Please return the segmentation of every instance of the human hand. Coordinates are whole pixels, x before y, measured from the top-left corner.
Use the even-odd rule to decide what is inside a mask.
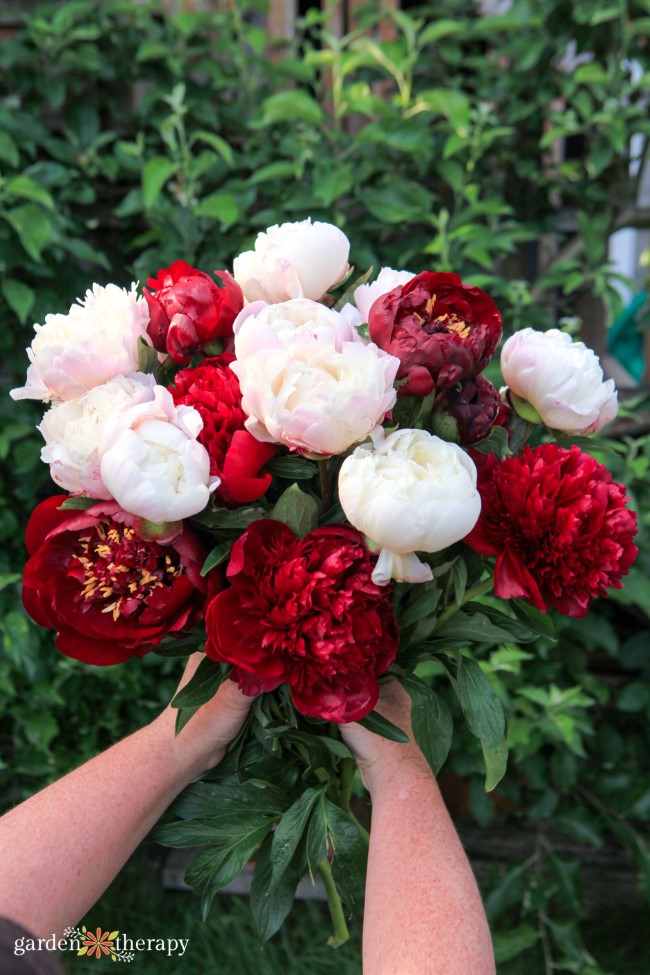
[[[430,777],[431,773],[425,758],[414,741],[410,718],[412,701],[396,679],[381,685],[380,695],[376,710],[409,736],[409,744],[394,742],[370,731],[357,723],[344,724],[340,726],[342,738],[354,754],[364,784],[371,793],[382,784],[403,774],[410,776],[415,774]]]
[[[244,695],[233,681],[226,679],[215,696],[199,708],[179,734],[175,736],[175,726],[178,710],[169,705],[153,723],[169,741],[180,763],[187,768],[188,781],[218,764],[226,754],[228,746],[241,730],[254,698]],[[175,694],[190,681],[203,657],[203,653],[197,652],[190,657]]]

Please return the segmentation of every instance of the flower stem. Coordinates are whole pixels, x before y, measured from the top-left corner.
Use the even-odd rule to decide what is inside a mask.
[[[319,864],[318,870],[327,894],[330,913],[335,933],[328,939],[328,944],[332,947],[339,947],[349,939],[349,932],[343,910],[343,906],[334,881],[329,861],[326,856]]]
[[[331,499],[328,469],[326,460],[321,460],[319,463],[319,469],[322,503],[323,508],[322,512],[323,516],[329,509],[331,505]]]
[[[476,584],[465,592],[460,602],[450,605],[442,612],[438,618],[436,628],[437,629],[445,623],[466,604],[476,597],[488,592],[493,586],[494,581],[493,577]]]

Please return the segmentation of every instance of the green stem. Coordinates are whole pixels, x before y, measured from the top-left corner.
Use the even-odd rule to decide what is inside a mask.
[[[343,906],[334,881],[329,861],[326,856],[319,864],[318,870],[327,894],[330,913],[334,929],[334,932],[328,941],[328,945],[335,948],[344,944],[349,938],[349,932],[343,910]]]
[[[466,604],[476,597],[488,592],[493,586],[494,582],[493,577],[476,584],[466,591],[460,602],[447,607],[440,615],[437,620],[436,629],[442,626]]]
[[[323,516],[329,509],[331,505],[331,497],[329,483],[329,477],[326,459],[319,462],[319,469],[321,492],[323,508],[322,512]]]
[[[350,813],[350,800],[354,775],[356,766],[354,759],[342,759],[341,770],[340,805],[343,810]]]

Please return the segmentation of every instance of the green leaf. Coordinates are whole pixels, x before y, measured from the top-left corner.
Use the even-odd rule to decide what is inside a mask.
[[[12,209],[5,214],[5,218],[13,228],[18,236],[22,245],[31,258],[37,261],[41,261],[41,252],[49,241],[53,238],[55,231],[53,224],[47,214],[37,205],[30,203]]]
[[[496,746],[488,745],[483,738],[481,742],[486,770],[485,791],[489,792],[493,790],[503,777],[506,771],[508,755],[508,747],[504,737]]]
[[[2,293],[7,303],[18,318],[22,325],[25,323],[32,308],[36,297],[33,289],[22,282],[12,278],[3,278],[1,285]]]
[[[452,740],[453,728],[452,718],[445,701],[441,698],[425,683],[413,674],[399,675],[398,679],[411,698],[411,722],[414,738],[430,766],[434,775],[438,774],[448,755]]]
[[[510,601],[510,606],[516,616],[527,626],[533,630],[537,634],[551,638],[555,638],[555,629],[552,617],[531,606],[522,600],[518,599]]]
[[[221,564],[229,558],[231,547],[231,542],[223,542],[214,547],[207,556],[203,564],[201,571],[201,577],[205,576],[214,568]]]
[[[472,733],[486,743],[489,749],[499,749],[505,734],[505,719],[502,707],[487,677],[477,662],[469,658],[462,657],[459,665],[455,685],[468,727]]]
[[[235,161],[232,149],[228,142],[220,136],[205,130],[200,130],[192,133],[191,143],[198,141],[208,145],[218,153],[230,169],[234,168]]]
[[[0,131],[0,159],[7,163],[10,167],[17,168],[20,163],[20,154],[14,141],[8,133]]]
[[[63,501],[58,510],[86,510],[96,504],[101,503],[101,499],[92,498],[84,496],[70,496]]]
[[[273,783],[256,781],[247,782],[231,781],[214,783],[201,781],[194,783],[185,790],[174,805],[174,813],[184,820],[195,819],[209,819],[217,816],[231,819],[235,818],[241,813],[255,813],[279,817],[288,804],[288,800],[284,791]]]
[[[511,641],[512,633],[503,627],[494,625],[483,611],[471,614],[463,611],[459,611],[435,631],[436,637],[464,638],[467,645],[473,641],[480,643],[498,643]]]
[[[284,523],[300,538],[317,527],[320,510],[320,505],[316,498],[303,492],[298,485],[293,484],[285,490],[270,513],[269,517]]]
[[[198,707],[205,703],[213,697],[227,676],[227,674],[222,665],[207,657],[203,658],[189,682],[176,694],[171,703],[173,708],[189,708]]]
[[[434,580],[412,588],[410,600],[404,609],[400,608],[398,615],[400,628],[405,628],[435,614],[442,593]]]
[[[169,634],[165,637],[159,646],[155,648],[153,652],[160,656],[172,658],[179,657],[186,657],[200,649],[205,642],[205,630],[196,630],[185,633],[181,636]]]
[[[157,379],[161,379],[161,365],[156,350],[150,345],[141,336],[137,338],[138,366],[139,371],[148,374],[152,374]]]
[[[240,216],[240,209],[238,201],[232,194],[216,192],[204,198],[196,205],[195,212],[197,216],[218,219],[223,230],[228,230],[237,222]]]
[[[55,209],[54,201],[47,190],[28,176],[21,174],[8,180],[5,186],[5,191],[7,195],[31,200],[44,206],[50,209]]]
[[[182,730],[199,709],[198,705],[197,707],[182,708],[178,709],[175,722],[175,736],[178,736]]]
[[[368,730],[389,740],[401,743],[409,743],[409,737],[405,732],[376,711],[372,711],[357,721],[359,724]]]
[[[323,113],[319,104],[306,92],[298,89],[294,90],[277,92],[267,97],[262,103],[262,123],[266,126],[281,122],[304,122],[309,124],[316,125],[322,120]]]
[[[386,187],[379,187],[368,191],[363,198],[363,202],[370,213],[382,223],[394,224],[411,221],[417,223],[422,223],[432,207],[432,198],[430,192],[420,184],[405,181],[394,183]]]
[[[505,428],[500,426],[493,426],[488,435],[484,438],[474,443],[471,448],[483,454],[494,453],[500,461],[510,454],[508,443],[509,443],[508,434]]]
[[[252,882],[250,896],[250,906],[261,940],[268,940],[279,930],[290,911],[294,901],[295,891],[300,879],[299,874],[290,866],[286,868],[277,884],[271,889],[272,868],[271,861],[272,836],[268,836],[257,853],[255,870]]]
[[[185,876],[186,882],[202,895],[202,907],[204,920],[207,917],[214,895],[238,876],[244,866],[252,857],[260,844],[269,833],[272,825],[272,820],[268,819],[255,826],[244,821],[240,824],[236,822],[230,823],[230,835],[227,840],[224,836],[219,847],[205,849],[194,859]]]
[[[151,209],[156,202],[165,184],[176,171],[176,163],[161,155],[153,157],[146,162],[142,171],[142,196],[145,209]]]
[[[192,521],[211,529],[237,533],[246,528],[253,522],[259,519],[269,517],[269,513],[263,507],[255,506],[254,507],[233,509],[216,508],[202,512],[199,516],[193,516]]]
[[[261,167],[254,172],[249,181],[250,185],[259,185],[266,182],[289,179],[296,180],[296,161],[277,161]]]
[[[288,866],[301,840],[313,808],[322,792],[321,788],[311,787],[304,792],[284,814],[274,833],[271,852],[272,875],[271,884],[271,889],[275,888]]]
[[[418,42],[420,46],[436,42],[452,34],[461,32],[466,28],[461,20],[441,19],[428,25],[421,33],[418,38]]]
[[[335,310],[340,311],[346,304],[354,302],[354,293],[357,288],[367,283],[373,273],[374,268],[372,264],[363,275],[361,275],[357,278],[351,284],[347,286],[345,291],[342,296],[338,299],[335,306]]]
[[[326,798],[323,803],[328,832],[334,853],[332,864],[332,872],[338,889],[348,906],[354,910],[361,907],[363,903],[368,850],[357,825],[350,815]]]
[[[247,835],[259,828],[264,828],[267,833],[273,826],[273,817],[256,811],[242,810],[234,818],[231,812],[228,816],[218,815],[211,818],[191,819],[165,824],[157,828],[155,835],[156,841],[164,845],[175,848],[184,848],[202,845],[229,845],[233,838],[237,839],[242,835]]]
[[[521,954],[537,943],[539,936],[537,929],[528,923],[524,923],[507,932],[495,932],[493,936],[493,942],[496,964],[502,964]]]
[[[307,480],[313,478],[319,472],[316,464],[303,458],[294,456],[279,456],[274,458],[264,466],[263,471],[275,476],[291,480]]]
[[[307,862],[311,879],[313,884],[320,862],[328,853],[328,832],[324,806],[324,798],[321,794],[320,801],[314,806],[308,827],[306,843]]]

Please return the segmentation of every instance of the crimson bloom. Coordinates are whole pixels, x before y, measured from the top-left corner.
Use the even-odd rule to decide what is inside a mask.
[[[500,313],[491,298],[478,288],[464,285],[458,274],[426,272],[417,275],[408,282],[376,300],[371,307],[368,320],[370,338],[381,348],[400,359],[401,364],[396,379],[407,379],[399,390],[400,395],[426,396],[435,388],[448,389],[464,379],[478,374],[484,369],[499,343],[502,333]]]
[[[249,696],[288,683],[295,708],[304,715],[337,722],[356,721],[372,710],[379,695],[378,677],[394,662],[400,636],[391,603],[390,588],[375,585],[370,578],[377,556],[366,548],[358,530],[340,524],[316,529],[299,540],[285,524],[268,518],[253,523],[234,545],[226,575],[232,586],[216,595],[206,610],[207,656],[233,665],[231,676]]]
[[[26,544],[30,557],[24,570],[23,603],[29,615],[40,625],[57,630],[56,645],[66,655],[92,664],[109,665],[121,662],[134,655],[142,656],[159,644],[166,634],[181,631],[202,618],[205,599],[215,591],[218,573],[202,579],[200,572],[205,555],[195,535],[184,527],[167,546],[140,539],[132,526],[132,517],[121,511],[115,502],[102,502],[86,510],[59,510],[67,495],[51,497],[37,506],[27,525]]]
[[[636,514],[626,508],[626,487],[612,481],[612,474],[592,457],[574,446],[567,450],[552,443],[533,448],[526,447],[521,454],[499,462],[494,454],[489,455],[479,470],[478,485],[482,500],[482,509],[478,524],[464,540],[482,555],[496,556],[494,592],[503,599],[521,598],[544,612],[550,606],[569,616],[580,617],[587,613],[591,599],[607,594],[607,588],[622,588],[621,579],[628,571],[637,553],[633,540],[636,530]]]
[[[144,296],[148,304],[150,319],[147,330],[155,350],[168,354],[176,363],[187,364],[195,353],[211,342],[221,341],[225,351],[231,351],[233,344],[233,322],[243,307],[244,300],[242,290],[231,275],[225,271],[214,271],[223,280],[223,287],[218,286],[210,276],[183,261],[175,261],[169,268],[158,270],[156,278],[149,278],[147,283],[152,293],[144,289]]]
[[[228,365],[236,359],[233,355],[224,354],[218,357],[206,359],[196,368],[188,368],[177,373],[174,380],[175,386],[168,387],[176,405],[184,404],[195,408],[203,418],[204,427],[197,438],[210,455],[210,474],[222,478],[215,495],[226,504],[245,504],[260,497],[268,490],[272,479],[270,474],[260,474],[260,469],[277,453],[278,445],[260,442],[243,427],[247,416],[242,409],[242,396],[238,379]]]

